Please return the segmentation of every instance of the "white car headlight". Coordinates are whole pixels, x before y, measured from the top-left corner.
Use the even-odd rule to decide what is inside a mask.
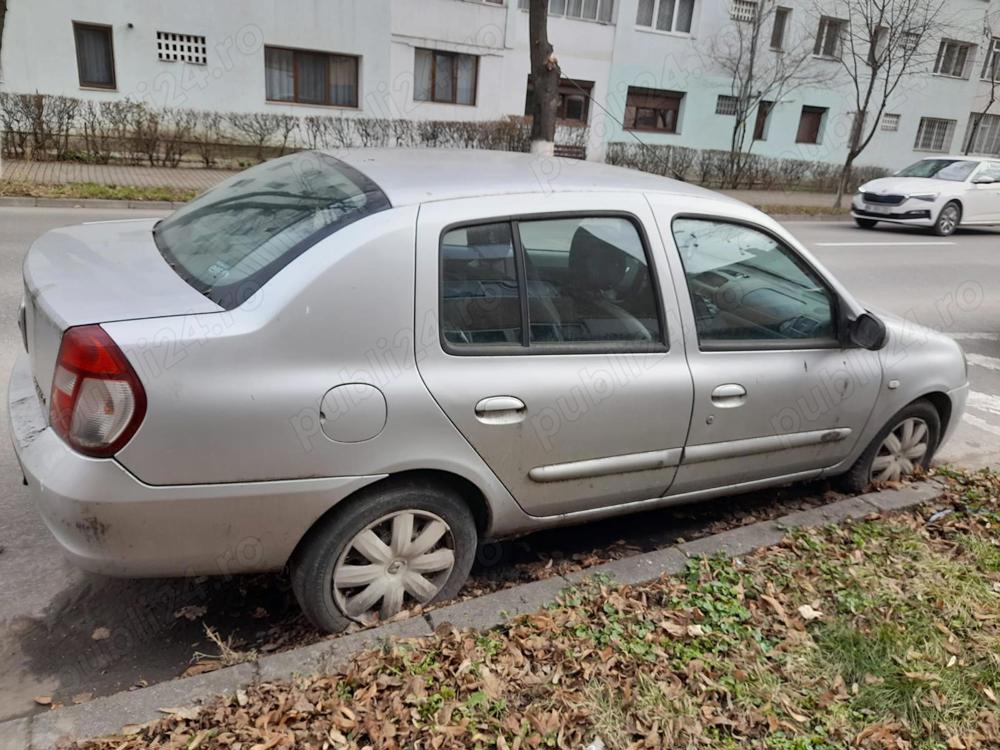
[[[918,194],[910,194],[907,198],[923,201],[929,202],[933,202],[938,199],[940,193],[922,193]]]

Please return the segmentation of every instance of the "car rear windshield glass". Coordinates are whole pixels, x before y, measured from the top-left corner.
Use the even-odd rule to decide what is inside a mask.
[[[302,152],[260,164],[221,183],[158,223],[153,231],[156,243],[163,256],[187,282],[221,306],[230,310],[243,302],[288,263],[324,237],[361,218],[390,207],[388,199],[370,179],[338,159],[316,152]]]
[[[979,164],[975,161],[946,159],[926,159],[918,162],[900,171],[897,176],[903,177],[930,178],[961,182],[966,180]]]

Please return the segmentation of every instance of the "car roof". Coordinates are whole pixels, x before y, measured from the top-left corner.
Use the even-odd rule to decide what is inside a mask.
[[[498,151],[463,149],[392,148],[330,150],[325,152],[362,172],[379,186],[395,207],[428,202],[510,194],[565,192],[658,192],[743,204],[724,195],[679,181],[640,171],[582,160]]]

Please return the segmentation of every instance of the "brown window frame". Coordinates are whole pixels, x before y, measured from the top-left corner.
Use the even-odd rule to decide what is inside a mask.
[[[360,100],[360,74],[361,56],[336,52],[287,47],[279,45],[264,45],[264,67],[266,76],[267,64],[267,50],[274,50],[292,53],[292,65],[293,91],[291,99],[276,99],[269,97],[265,82],[265,101],[279,103],[292,103],[313,106],[334,107],[348,109],[358,109]],[[299,54],[304,55],[317,55],[327,57],[324,69],[324,102],[309,101],[300,99],[299,90]],[[349,105],[330,101],[330,58],[339,58],[353,60],[355,64],[354,95],[354,103]]]
[[[478,90],[480,62],[480,55],[445,50],[441,50],[425,47],[414,47],[414,62],[418,50],[424,50],[431,53],[431,76],[430,99],[417,99],[417,86],[414,84],[414,100],[423,102],[449,104],[461,106],[478,106]],[[458,58],[463,56],[473,58],[475,62],[473,82],[473,94],[471,103],[457,101],[458,93]],[[439,54],[453,58],[452,73],[452,99],[437,99],[437,61]],[[416,70],[416,63],[413,69]]]
[[[754,129],[753,140],[763,142],[767,141],[768,129],[767,127],[770,116],[773,111],[775,105],[775,101],[761,100],[758,103]]]
[[[796,143],[806,145],[819,145],[821,142],[823,123],[829,112],[829,108],[808,105],[804,105],[801,110],[799,123],[796,136]],[[802,137],[803,131],[804,119],[807,114],[814,115],[818,115],[819,119],[815,129],[815,140],[804,140]]]
[[[787,33],[793,10],[791,7],[779,6],[775,8],[770,44],[770,49],[779,52],[785,51]]]
[[[559,100],[556,113],[557,119],[561,124],[572,126],[585,126],[589,124],[590,106],[594,82],[578,79],[572,79],[561,77],[558,82],[557,93]],[[581,118],[566,117],[566,110],[567,98],[571,96],[578,96],[584,98],[583,114]],[[531,102],[534,90],[532,75],[528,75],[526,88],[525,117],[532,117]]]
[[[113,25],[107,24],[72,21],[79,84],[80,88],[111,90],[117,90],[117,80],[114,45]],[[111,83],[84,81],[83,76],[83,70],[80,46],[77,34],[78,29],[95,30],[103,32],[107,34],[110,61]]]
[[[680,134],[680,116],[686,92],[629,86],[627,92],[625,112],[623,119],[623,126],[626,131],[632,131],[671,134]],[[655,113],[671,111],[675,114],[672,128],[640,126],[638,122],[640,111],[650,111]],[[676,100],[677,104],[676,109],[669,109],[662,107],[637,106],[631,103],[634,97],[657,97]]]

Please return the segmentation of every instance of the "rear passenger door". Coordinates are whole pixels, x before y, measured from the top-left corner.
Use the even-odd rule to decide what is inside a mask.
[[[692,384],[676,320],[676,304],[661,245],[647,202],[639,195],[518,195],[422,205],[417,234],[417,363],[424,381],[443,410],[530,515],[551,516],[664,496],[681,458],[692,406]]]

